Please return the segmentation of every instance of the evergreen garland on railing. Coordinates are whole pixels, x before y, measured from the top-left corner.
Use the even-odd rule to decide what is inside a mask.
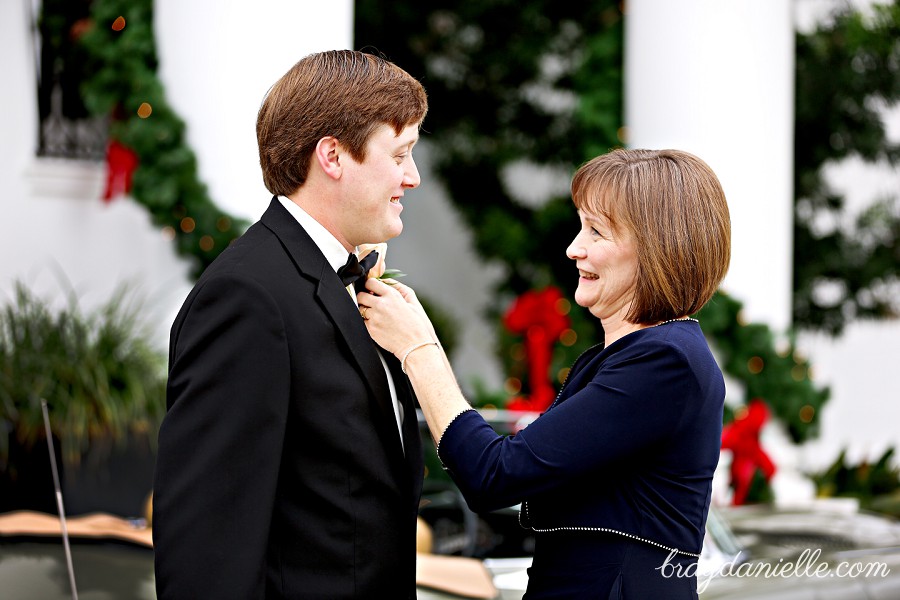
[[[87,78],[82,86],[83,101],[92,115],[110,117],[110,138],[134,152],[139,162],[132,181],[131,196],[148,210],[155,225],[174,241],[178,254],[189,259],[195,278],[234,239],[243,232],[248,224],[220,210],[210,198],[207,188],[199,179],[196,156],[186,143],[185,125],[166,100],[163,86],[157,74],[157,57],[153,29],[153,0],[95,0],[91,6],[91,24],[79,40],[88,53]]]

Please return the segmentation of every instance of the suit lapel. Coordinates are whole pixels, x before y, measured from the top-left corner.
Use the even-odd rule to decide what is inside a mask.
[[[324,312],[348,345],[354,362],[376,402],[381,417],[379,427],[388,447],[400,452],[400,443],[396,430],[396,423],[389,389],[384,370],[378,357],[375,343],[371,339],[355,304],[322,253],[303,228],[281,204],[277,198],[273,199],[260,221],[277,236],[297,267],[303,275],[317,281],[316,296]],[[384,430],[387,425],[393,426],[393,436],[384,436]]]

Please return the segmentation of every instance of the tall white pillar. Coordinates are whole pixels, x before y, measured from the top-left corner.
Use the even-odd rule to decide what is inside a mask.
[[[625,21],[625,116],[629,148],[677,148],[696,154],[712,167],[723,185],[730,208],[732,224],[732,261],[723,289],[744,304],[746,319],[766,323],[778,332],[790,326],[792,244],[794,35],[790,0],[628,0]]]
[[[352,48],[353,0],[338,0],[324,3],[300,2],[293,0],[257,0],[251,3],[214,0],[157,0],[154,5],[160,76],[166,86],[168,100],[188,125],[187,138],[197,155],[201,179],[207,184],[213,201],[224,210],[252,222],[258,219],[268,205],[270,197],[264,186],[259,163],[255,129],[257,112],[269,87],[303,56],[316,51]]]

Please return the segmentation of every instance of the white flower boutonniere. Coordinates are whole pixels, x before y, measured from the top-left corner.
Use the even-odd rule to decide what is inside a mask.
[[[370,252],[375,251],[379,254],[376,264],[368,271],[367,278],[374,277],[381,280],[385,280],[396,279],[405,276],[405,273],[395,269],[386,269],[386,263],[387,243],[384,242],[376,244],[362,244],[358,246],[358,257],[361,262]],[[391,283],[389,280],[385,283]]]

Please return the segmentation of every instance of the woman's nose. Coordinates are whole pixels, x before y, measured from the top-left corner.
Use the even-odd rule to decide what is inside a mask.
[[[566,252],[567,257],[573,260],[586,257],[586,250],[584,246],[580,241],[580,234],[575,237],[575,238],[569,246],[567,247]]]

